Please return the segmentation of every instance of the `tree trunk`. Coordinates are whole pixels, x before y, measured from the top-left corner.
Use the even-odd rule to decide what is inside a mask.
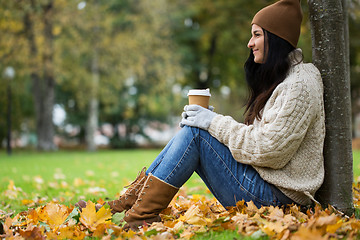
[[[7,87],[7,154],[10,155],[12,154],[12,123],[11,115],[12,113],[12,98],[11,83],[9,79],[7,82],[8,86]]]
[[[100,18],[98,10],[98,6],[99,2],[94,0],[94,5],[95,11],[93,15],[94,23],[93,32],[90,33],[93,50],[93,54],[91,62],[91,74],[92,76],[89,95],[88,116],[86,131],[86,142],[88,151],[95,151],[97,147],[95,143],[95,134],[98,128],[98,108],[99,103],[98,96],[98,92],[100,79],[99,60],[99,48],[98,44],[100,34],[100,30],[99,26]]]
[[[95,46],[92,61],[92,69],[91,67],[92,75],[92,81],[90,94],[89,107],[87,124],[86,133],[86,137],[87,147],[88,151],[94,151],[96,150],[96,146],[94,138],[95,137],[95,133],[98,127],[98,89],[100,76],[98,62],[98,51]]]
[[[30,51],[30,57],[34,60],[31,72],[32,86],[35,108],[36,120],[37,146],[38,150],[49,151],[56,149],[53,139],[54,135],[53,114],[53,110],[55,95],[55,79],[53,67],[53,62],[54,48],[53,43],[54,39],[53,34],[53,26],[52,22],[54,5],[53,4],[53,0],[49,0],[46,5],[43,6],[42,19],[44,26],[43,32],[44,42],[44,51],[41,57],[42,61],[42,67],[37,63],[35,59],[39,59],[39,52],[36,44],[34,26],[34,19],[29,12],[25,13],[24,22],[26,29],[26,35],[29,43]],[[35,10],[38,6],[36,5],[35,1],[31,1],[31,11],[35,12]],[[40,74],[40,69],[43,70],[43,74]]]
[[[329,0],[325,1],[315,0],[308,0],[309,8],[313,47],[313,62],[317,66],[321,73],[324,85],[324,94],[326,133],[324,148],[325,180],[316,197],[325,206],[330,204],[346,214],[350,215],[354,212],[352,200],[353,164],[351,138],[351,112],[350,81],[348,31],[348,19],[347,0]]]

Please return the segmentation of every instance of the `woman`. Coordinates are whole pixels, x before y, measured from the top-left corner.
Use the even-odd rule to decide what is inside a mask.
[[[159,213],[166,208],[178,190],[195,171],[199,175],[213,194],[223,206],[234,206],[238,200],[252,201],[258,206],[294,204],[307,205],[314,201],[314,195],[323,182],[324,172],[322,152],[325,133],[322,81],[318,70],[311,64],[303,64],[301,50],[296,48],[299,36],[302,16],[299,0],[281,0],[257,12],[252,22],[251,38],[248,44],[250,55],[245,65],[246,78],[251,92],[247,103],[245,123],[239,123],[229,116],[224,116],[196,105],[185,106],[181,123],[182,129],[167,145],[147,170],[143,170],[124,195],[117,200],[109,202],[113,212],[119,212],[126,210],[125,220],[130,228],[135,229],[142,224],[160,221]]]

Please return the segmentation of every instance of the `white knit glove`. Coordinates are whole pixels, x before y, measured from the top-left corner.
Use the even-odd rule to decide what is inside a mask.
[[[215,109],[211,106],[207,109],[198,105],[187,105],[184,107],[184,111],[182,114],[182,119],[179,125],[182,127],[185,125],[189,126],[196,127],[206,130],[208,130],[209,127],[212,120],[217,114],[211,110]]]

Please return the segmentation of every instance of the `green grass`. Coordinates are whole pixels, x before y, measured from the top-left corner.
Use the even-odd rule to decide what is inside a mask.
[[[359,181],[357,180],[360,175],[360,150],[355,150],[357,151],[353,151],[353,172],[355,181]]]
[[[22,189],[21,193],[11,199],[3,194],[0,194],[0,209],[10,206],[12,210],[19,211],[27,209],[21,202],[22,198],[31,200],[46,197],[45,201],[56,199],[65,204],[75,203],[80,199],[85,199],[98,200],[99,198],[106,199],[115,199],[117,194],[119,194],[123,187],[135,179],[138,173],[144,166],[148,167],[156,157],[160,153],[161,149],[154,150],[102,150],[94,153],[77,151],[62,151],[50,153],[42,153],[27,151],[14,152],[11,156],[7,156],[4,151],[0,151],[0,193],[3,193],[8,187],[12,180],[15,186]],[[195,186],[200,186],[200,191],[205,192],[206,187],[195,173],[186,186],[190,189],[194,189]]]
[[[269,237],[264,235],[261,231],[258,231],[254,233],[250,236],[244,236],[239,234],[235,231],[231,231],[227,230],[228,231],[224,231],[218,232],[212,231],[204,233],[197,234],[193,239],[196,240],[229,240],[227,239],[236,240],[247,240],[254,239],[261,240],[265,240],[269,239]]]
[[[139,150],[103,150],[92,153],[83,151],[63,151],[48,153],[39,153],[35,151],[15,151],[11,156],[7,156],[5,151],[0,151],[0,194],[8,188],[10,181],[13,181],[16,187],[21,188],[26,195],[12,200],[2,194],[0,197],[0,208],[10,204],[14,210],[21,210],[25,207],[20,203],[20,199],[33,199],[39,197],[47,197],[48,200],[55,199],[63,200],[66,203],[75,203],[79,198],[90,199],[114,199],[124,187],[135,178],[143,166],[148,167],[156,157],[160,153],[161,149],[143,149]],[[206,188],[198,176],[195,173],[185,186],[192,190],[199,185],[200,192]],[[360,151],[353,151],[354,161],[353,168],[355,182],[360,175]]]

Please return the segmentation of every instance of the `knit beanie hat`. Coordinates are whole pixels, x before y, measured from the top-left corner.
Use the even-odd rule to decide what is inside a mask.
[[[289,42],[292,46],[296,47],[299,39],[302,17],[302,12],[300,4],[300,0],[281,0],[277,2],[264,8],[257,12],[253,19],[251,24],[256,24],[268,31],[284,39]]]

